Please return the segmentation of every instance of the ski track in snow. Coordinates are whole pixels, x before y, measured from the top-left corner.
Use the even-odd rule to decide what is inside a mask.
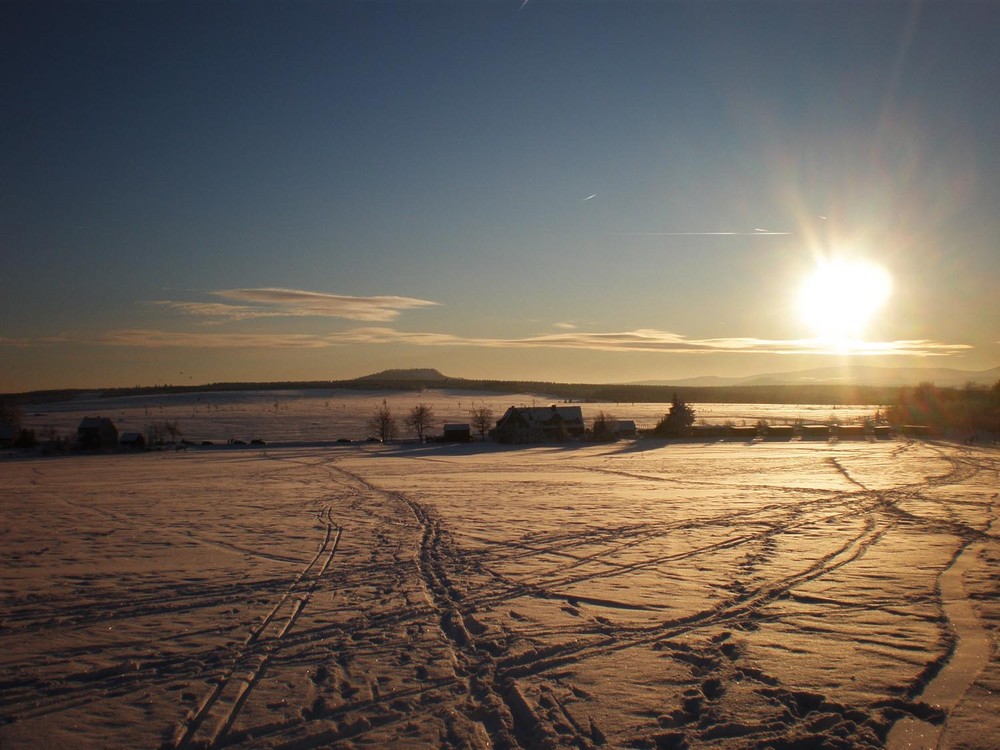
[[[153,747],[171,748],[496,747],[905,747],[919,735],[924,746],[989,747],[1000,711],[995,640],[1000,623],[995,568],[1000,552],[994,528],[999,461],[995,451],[910,441],[867,444],[645,445],[497,448],[357,447],[79,457],[6,463],[0,534],[0,746]]]

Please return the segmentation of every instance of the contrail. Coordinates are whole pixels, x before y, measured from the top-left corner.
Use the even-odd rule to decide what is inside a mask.
[[[626,236],[782,236],[791,235],[793,232],[781,232],[758,230],[751,232],[718,231],[714,232],[635,232],[617,233]]]
[[[598,194],[593,194],[581,200],[580,202],[585,202],[590,200],[596,197],[597,195]]]

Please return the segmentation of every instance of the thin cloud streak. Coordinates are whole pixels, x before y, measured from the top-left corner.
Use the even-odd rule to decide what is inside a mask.
[[[618,233],[618,236],[723,236],[788,236],[794,234],[790,232],[770,231],[760,230],[756,230],[752,232],[720,231],[708,232],[634,232]]]
[[[844,346],[813,339],[773,340],[745,337],[689,339],[682,335],[653,329],[605,333],[583,332],[567,332],[520,338],[494,338],[466,337],[443,333],[399,331],[393,328],[369,327],[325,334],[255,334],[176,332],[136,329],[112,331],[97,338],[93,342],[108,345],[154,348],[175,347],[200,348],[319,348],[354,345],[398,345],[497,348],[550,348],[607,351],[688,354],[733,353],[793,355],[856,355],[860,356],[889,355],[923,357],[951,355],[973,348],[964,344],[946,344],[924,339],[883,342],[851,342]]]
[[[23,348],[28,348],[36,346],[53,344],[70,343],[74,339],[64,336],[49,336],[30,338],[20,337],[16,338],[10,337],[0,336],[0,347]]]
[[[163,307],[191,316],[203,318],[208,322],[218,322],[277,317],[329,317],[372,322],[389,322],[395,320],[405,310],[434,306],[441,303],[409,297],[388,296],[358,297],[280,288],[246,288],[210,291],[210,295],[242,304],[230,304],[226,302],[192,302],[168,300],[155,301],[150,304]]]

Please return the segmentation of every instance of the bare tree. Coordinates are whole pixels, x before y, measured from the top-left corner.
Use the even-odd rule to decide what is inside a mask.
[[[397,435],[397,424],[385,399],[383,399],[381,405],[377,407],[374,415],[369,419],[368,424],[369,429],[378,434],[382,442],[388,442]]]
[[[487,432],[492,428],[494,421],[494,413],[491,407],[484,405],[472,408],[470,415],[473,428],[479,432],[481,440],[485,440]]]
[[[0,424],[4,424],[19,425],[21,418],[21,411],[17,405],[11,402],[0,400]]]
[[[165,432],[162,422],[153,421],[148,424],[146,428],[146,442],[147,446],[162,446],[165,438]]]
[[[432,407],[423,403],[419,403],[412,408],[405,419],[406,426],[417,433],[418,439],[422,444],[426,431],[431,427],[434,416]]]
[[[163,421],[163,430],[170,435],[170,440],[172,443],[176,443],[177,439],[182,433],[176,421]]]

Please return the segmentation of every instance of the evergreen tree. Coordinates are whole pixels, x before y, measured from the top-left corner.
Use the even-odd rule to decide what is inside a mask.
[[[667,437],[674,437],[686,435],[695,421],[695,411],[674,393],[672,404],[668,412],[658,424],[654,430],[655,435]]]

